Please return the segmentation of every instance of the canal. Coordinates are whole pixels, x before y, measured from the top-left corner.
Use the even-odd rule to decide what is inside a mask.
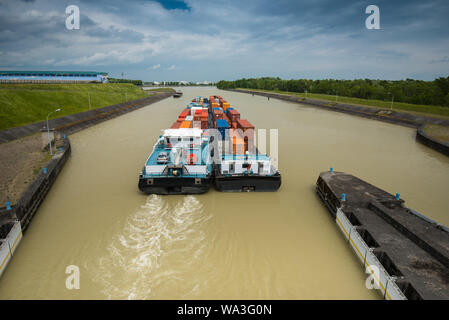
[[[12,260],[0,280],[0,299],[284,299],[381,299],[379,294],[366,288],[364,270],[314,192],[314,185],[319,173],[333,167],[338,171],[348,172],[392,193],[399,192],[408,206],[445,225],[449,225],[448,199],[449,181],[449,159],[415,141],[415,130],[389,124],[262,97],[205,88],[183,88],[184,96],[179,99],[170,98],[77,133],[71,136],[72,155],[32,222]],[[258,128],[279,128],[279,168],[283,176],[282,186],[277,193],[220,193],[213,190],[204,195],[188,196],[149,196],[139,193],[137,186],[138,174],[162,129],[168,128],[191,98],[198,95],[206,96],[220,94]],[[67,290],[65,269],[70,264],[80,268],[80,290]]]

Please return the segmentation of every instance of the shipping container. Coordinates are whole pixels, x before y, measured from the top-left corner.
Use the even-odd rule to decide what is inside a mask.
[[[238,129],[239,128],[243,129],[244,132],[247,129],[254,129],[254,126],[247,120],[242,119],[238,119],[237,122]]]
[[[180,127],[181,123],[182,122],[175,122],[175,124],[174,122],[170,128],[171,129],[178,129]]]
[[[192,121],[183,121],[180,126],[179,128],[191,128],[192,126]]]
[[[193,117],[194,116],[190,115],[186,117],[185,120],[186,121],[193,121]]]
[[[236,121],[240,119],[240,114],[237,110],[233,109],[232,110],[228,110],[227,114],[229,118],[233,121]]]

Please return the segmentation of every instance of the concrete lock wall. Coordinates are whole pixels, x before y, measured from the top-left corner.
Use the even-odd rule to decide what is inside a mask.
[[[435,150],[448,156],[449,156],[449,145],[447,145],[425,134],[424,129],[424,127],[421,127],[417,129],[416,140],[425,145]]]
[[[22,238],[22,231],[21,226],[19,221],[14,221],[16,222],[11,222],[12,226],[5,238],[0,239],[0,276],[2,275],[11,258],[16,250]]]
[[[69,139],[66,137],[61,140],[62,145],[60,150],[56,150],[56,153],[46,167],[46,172],[43,170],[37,175],[35,179],[22,195],[18,202],[12,209],[17,220],[21,222],[23,231],[25,231],[34,215],[50,189],[71,153],[71,148]]]

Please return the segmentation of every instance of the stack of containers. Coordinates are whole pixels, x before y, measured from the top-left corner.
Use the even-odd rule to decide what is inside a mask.
[[[179,116],[177,122],[181,122],[185,120],[185,119],[189,114],[189,110],[186,110],[186,109],[182,111]]]
[[[223,119],[223,112],[221,108],[215,108],[213,111],[213,117],[215,125],[216,128],[217,126],[216,121],[219,119]]]
[[[201,113],[201,129],[208,129],[208,113],[207,109],[203,109]]]
[[[233,132],[229,132],[232,137],[232,146],[233,154],[236,155],[241,155],[245,154],[245,144],[243,138],[237,134]]]
[[[222,104],[222,107],[224,111],[228,111],[227,110],[230,106],[231,105],[227,102],[225,100]]]
[[[226,130],[229,129],[229,125],[228,124],[225,120],[221,119],[217,119],[219,120],[216,120],[216,127],[220,133],[221,134],[221,138],[224,139],[226,136]]]
[[[183,121],[180,126],[179,128],[191,128],[192,126],[192,121]]]
[[[229,128],[231,126],[231,122],[227,115],[226,114],[225,112],[222,117],[228,124]]]
[[[202,109],[196,109],[194,114],[193,116],[193,120],[196,121],[201,121]]]
[[[231,125],[234,129],[238,127],[238,123],[237,122],[240,118],[240,114],[237,110],[233,109],[229,110],[228,108],[228,113],[227,113],[229,118],[231,122]]]
[[[175,124],[174,122],[170,128],[171,129],[176,129],[180,128],[180,126],[182,122],[175,122]]]
[[[237,120],[237,126],[240,130],[241,128],[243,132],[247,132],[245,135],[244,143],[245,151],[249,150],[248,149],[248,140],[253,141],[254,141],[254,129],[255,127],[247,120],[246,120],[241,119]]]
[[[238,119],[237,122],[237,127],[241,129],[242,129],[243,133],[244,132],[249,129],[253,129],[253,131],[255,127],[247,120],[242,119]]]

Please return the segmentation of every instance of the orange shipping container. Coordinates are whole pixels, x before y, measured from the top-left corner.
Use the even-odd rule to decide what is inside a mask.
[[[180,126],[180,128],[191,128],[192,126],[192,122],[190,121],[183,121]]]

